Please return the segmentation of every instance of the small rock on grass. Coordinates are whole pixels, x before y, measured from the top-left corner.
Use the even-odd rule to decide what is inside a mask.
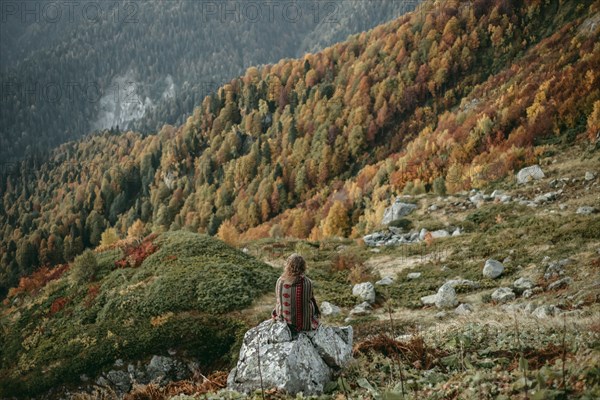
[[[504,265],[498,261],[493,259],[488,259],[485,263],[483,270],[483,276],[489,278],[494,279],[500,276],[504,270]]]
[[[497,289],[493,292],[491,296],[492,300],[498,303],[504,303],[515,299],[516,296],[512,289],[507,287],[502,287]]]
[[[454,311],[455,314],[460,315],[467,315],[473,312],[473,308],[470,304],[464,303],[462,304],[460,304]]]

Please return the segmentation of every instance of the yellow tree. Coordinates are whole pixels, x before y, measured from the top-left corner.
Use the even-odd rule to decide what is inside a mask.
[[[323,235],[330,237],[343,237],[347,236],[350,224],[347,207],[340,201],[335,201],[330,209],[323,226]]]
[[[225,220],[221,225],[218,230],[217,236],[223,241],[232,246],[237,246],[238,242],[239,244],[240,235],[236,227],[230,220]]]

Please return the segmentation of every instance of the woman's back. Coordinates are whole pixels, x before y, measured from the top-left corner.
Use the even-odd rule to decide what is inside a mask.
[[[311,280],[304,275],[305,267],[305,263],[301,256],[293,253],[286,262],[286,267],[284,273],[278,280],[276,284],[276,306],[273,312],[273,318],[285,321],[293,332],[315,330],[319,324],[318,318],[319,312],[313,293],[313,285]]]

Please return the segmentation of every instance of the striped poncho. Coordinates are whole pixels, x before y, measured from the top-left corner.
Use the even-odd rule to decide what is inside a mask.
[[[293,282],[287,281],[281,276],[276,283],[276,307],[273,313],[273,318],[286,322],[292,330],[297,332],[314,330],[318,328],[319,322],[317,318],[319,311],[313,295],[313,290],[312,281],[303,275],[297,277]]]

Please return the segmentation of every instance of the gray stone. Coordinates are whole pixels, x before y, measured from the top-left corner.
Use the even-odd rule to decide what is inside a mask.
[[[440,311],[433,316],[437,319],[442,319],[447,317],[448,315],[449,314],[445,311]]]
[[[586,171],[584,178],[587,181],[591,181],[595,179],[596,177],[596,173],[590,171]]]
[[[433,239],[448,237],[450,236],[449,232],[446,232],[448,231],[441,229],[443,230],[438,230],[430,232]]]
[[[573,282],[572,278],[568,277],[564,277],[564,278],[558,280],[548,285],[547,290],[550,291],[564,288],[568,286]]]
[[[121,359],[117,359],[116,361],[115,359],[114,366],[117,367],[122,367],[124,365],[124,361]]]
[[[533,316],[540,319],[543,319],[554,316],[560,313],[560,309],[553,305],[542,305],[544,306],[537,307],[532,313]]]
[[[150,380],[158,380],[161,382],[165,383],[171,380],[181,380],[189,376],[190,372],[186,366],[181,361],[165,356],[154,355],[145,369]]]
[[[391,206],[387,207],[384,211],[382,222],[383,225],[387,225],[391,222],[409,214],[414,211],[418,207],[414,204],[401,202],[400,199],[396,199],[396,200]]]
[[[374,284],[381,286],[386,286],[390,285],[394,283],[394,278],[390,276],[385,276]]]
[[[536,196],[533,201],[537,203],[542,203],[554,201],[562,192],[562,190],[561,190],[557,192],[550,192]]]
[[[418,236],[419,240],[424,240],[428,232],[425,228],[422,228],[419,233]]]
[[[353,295],[358,297],[363,300],[372,304],[375,302],[376,295],[374,285],[370,282],[364,282],[359,284],[354,285],[352,292]]]
[[[107,373],[107,377],[108,381],[112,384],[111,386],[115,387],[119,391],[123,393],[128,392],[131,388],[131,382],[129,376],[129,374],[123,371],[119,370],[112,370]]]
[[[467,315],[473,312],[473,309],[471,305],[470,304],[462,303],[464,304],[460,304],[454,311],[455,314],[460,315]]]
[[[483,276],[489,278],[494,279],[500,276],[502,273],[504,269],[504,265],[498,261],[492,259],[488,259],[485,263],[483,270]]]
[[[535,286],[533,282],[530,279],[521,277],[514,281],[512,287],[516,290],[520,292],[525,291],[523,290],[531,289]]]
[[[322,302],[320,307],[320,311],[323,316],[335,316],[339,315],[341,311],[340,307],[334,305],[328,302],[324,301],[325,302]]]
[[[576,214],[587,215],[588,215],[592,214],[596,212],[596,210],[594,207],[588,206],[582,206],[577,209]]]
[[[453,237],[460,236],[461,234],[461,232],[459,228],[457,228],[452,234]]]
[[[469,197],[469,201],[478,207],[482,205],[485,201],[485,200],[484,196],[480,193],[476,193],[475,195]]]
[[[421,272],[412,272],[407,274],[407,279],[412,280],[417,279],[421,277]]]
[[[525,298],[530,298],[534,295],[543,292],[543,289],[540,287],[535,287],[531,289],[527,289],[523,291],[522,296]]]
[[[517,177],[517,183],[522,184],[527,183],[533,180],[543,179],[545,176],[542,170],[539,165],[534,165],[522,169],[518,172]]]
[[[428,209],[428,210],[434,212],[432,211],[436,211],[438,210],[438,206],[436,204],[432,204]]]
[[[436,307],[442,309],[447,309],[456,307],[458,305],[458,301],[457,297],[456,292],[453,286],[449,284],[444,284],[439,288],[436,296],[435,303]]]
[[[350,315],[353,316],[365,316],[371,314],[372,308],[371,304],[367,302],[364,302],[356,306],[350,311]]]
[[[434,305],[437,299],[437,292],[436,294],[425,296],[420,299],[423,305]]]
[[[332,365],[347,361],[352,347],[352,333],[351,328],[342,328],[337,332],[332,329],[325,328],[323,332],[299,333],[297,340],[292,340],[285,322],[265,321],[245,334],[237,366],[230,373],[228,377],[228,389],[248,394],[261,388],[261,376],[264,389],[278,388],[292,395],[302,392],[306,395],[319,395],[323,393],[326,385],[330,382],[334,372],[321,355],[322,353]],[[287,328],[289,333],[285,335],[277,334],[272,339],[269,333],[281,331]],[[274,328],[273,325],[280,325],[280,328]],[[287,336],[288,340],[280,341]],[[317,345],[312,342],[313,338]]]
[[[492,300],[498,303],[504,303],[515,299],[515,294],[512,290],[511,288],[506,287],[502,287],[497,289],[493,292],[491,296]]]

